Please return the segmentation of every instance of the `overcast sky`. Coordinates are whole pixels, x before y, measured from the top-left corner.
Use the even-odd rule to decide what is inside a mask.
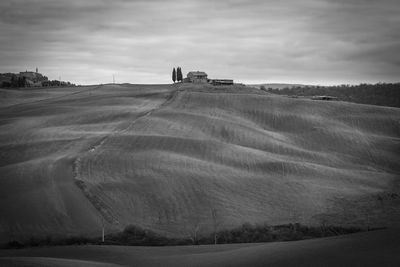
[[[0,72],[16,72],[35,69],[53,79],[59,78],[80,84],[110,83],[114,74],[117,82],[144,83],[170,83],[172,68],[180,65],[185,75],[190,70],[201,70],[207,72],[210,78],[231,78],[236,81],[248,83],[280,82],[285,83],[330,84],[369,82],[400,82],[400,1],[394,0],[246,0],[67,0],[0,0]]]

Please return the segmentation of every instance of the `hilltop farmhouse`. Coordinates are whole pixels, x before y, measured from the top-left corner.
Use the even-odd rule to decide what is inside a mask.
[[[209,83],[215,85],[233,85],[234,83],[232,79],[208,79],[208,74],[202,71],[192,71],[188,73],[186,78],[184,78],[183,82],[188,83]]]
[[[207,75],[208,76],[205,72],[199,71],[192,71],[187,74],[187,78],[184,79],[184,82],[197,83],[207,83],[208,81]]]

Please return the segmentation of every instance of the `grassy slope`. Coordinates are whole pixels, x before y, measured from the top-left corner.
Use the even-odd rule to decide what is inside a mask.
[[[0,236],[8,239],[35,233],[92,233],[100,228],[100,215],[104,216],[108,223],[107,228],[120,229],[128,224],[135,224],[172,235],[186,235],[199,225],[202,232],[212,227],[211,210],[216,209],[221,227],[229,227],[245,222],[267,222],[274,224],[298,221],[304,223],[366,224],[379,225],[394,223],[398,218],[399,199],[394,195],[399,193],[400,109],[336,102],[309,101],[255,93],[250,90],[214,90],[190,87],[172,95],[170,86],[104,86],[71,93],[65,88],[65,96],[44,94],[47,101],[34,96],[32,103],[18,99],[7,103],[23,103],[12,106],[1,101],[0,126],[1,163],[0,174]],[[80,189],[72,180],[72,166],[78,161],[77,167]]]
[[[0,241],[32,235],[61,234],[98,234],[101,222],[99,213],[73,181],[72,168],[75,157],[103,138],[127,126],[132,119],[156,107],[165,101],[171,90],[168,86],[135,86],[131,88],[119,86],[99,86],[94,87],[70,88],[58,88],[53,91],[46,89],[14,92],[6,89],[7,96],[0,101],[0,187]]]
[[[399,266],[400,256],[398,252],[400,248],[400,231],[385,230],[381,231],[367,232],[337,237],[289,242],[281,242],[261,244],[241,244],[167,247],[129,247],[107,246],[76,246],[22,249],[18,250],[0,250],[0,265],[10,266],[72,266],[75,261],[81,266],[96,266],[102,263],[111,263],[132,266],[200,266],[208,267],[215,266],[295,266]],[[11,265],[11,263],[18,263],[21,265]]]
[[[248,94],[238,91],[230,93],[207,90],[196,91],[191,88],[181,93],[169,104],[139,120],[124,132],[110,137],[98,149],[82,156],[82,166],[79,178],[87,184],[93,194],[108,208],[117,225],[135,224],[175,235],[187,235],[198,226],[205,231],[212,227],[211,210],[216,209],[223,228],[246,222],[267,222],[274,224],[298,221],[305,223],[326,223],[361,225],[386,225],[397,219],[399,203],[387,196],[394,192],[398,193],[399,163],[400,110],[396,109],[339,102],[325,102],[287,99],[279,96]]]

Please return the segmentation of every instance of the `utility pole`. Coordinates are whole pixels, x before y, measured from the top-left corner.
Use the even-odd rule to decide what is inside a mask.
[[[113,84],[115,84],[115,77],[113,73]]]

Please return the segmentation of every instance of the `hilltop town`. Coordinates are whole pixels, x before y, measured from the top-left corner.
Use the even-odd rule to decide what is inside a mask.
[[[0,73],[0,88],[12,88],[35,87],[59,86],[75,86],[75,84],[71,84],[70,82],[58,80],[50,80],[45,76],[39,72],[37,67],[35,71],[28,71],[16,73]]]

